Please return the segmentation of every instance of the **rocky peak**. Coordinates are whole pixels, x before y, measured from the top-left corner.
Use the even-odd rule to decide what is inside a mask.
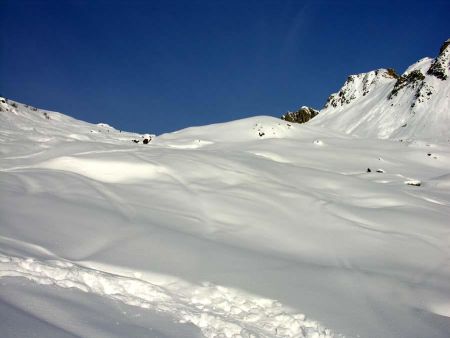
[[[342,131],[346,133],[370,137],[405,139],[412,138],[423,138],[449,140],[450,130],[449,122],[450,72],[450,38],[441,47],[438,57],[432,58],[425,57],[410,65],[400,77],[393,69],[382,69],[348,77],[343,86],[337,93],[332,94],[318,116],[308,124]]]
[[[399,78],[398,74],[391,68],[387,69],[380,69],[366,73],[363,73],[349,76],[340,91],[331,95],[328,99],[324,107],[324,109],[331,107],[335,108],[339,106],[344,106],[349,104],[355,100],[370,93],[375,86],[380,82],[392,80]]]
[[[427,72],[428,75],[432,75],[442,80],[446,80],[448,77],[450,65],[450,39],[447,39],[443,44],[440,49],[439,55],[435,58]]]
[[[288,112],[280,117],[284,120],[294,123],[304,123],[308,121],[318,115],[318,111],[312,108],[306,106],[302,106],[300,109],[294,112]]]

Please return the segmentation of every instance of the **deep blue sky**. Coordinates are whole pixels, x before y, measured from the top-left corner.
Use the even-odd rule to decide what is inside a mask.
[[[336,1],[284,1],[280,0],[198,1],[40,1],[0,0],[0,93],[6,97],[42,108],[59,111],[89,122],[106,122],[119,129],[160,134],[189,126],[214,123],[255,115],[280,115],[303,104],[321,109],[329,94],[338,90],[348,75],[380,68],[394,67],[400,72],[419,58],[436,55],[442,42],[450,37],[450,1]]]

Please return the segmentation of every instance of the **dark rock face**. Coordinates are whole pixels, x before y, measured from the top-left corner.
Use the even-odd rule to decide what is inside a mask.
[[[405,74],[398,78],[391,93],[389,94],[388,99],[389,100],[398,95],[399,92],[406,88],[410,88],[415,90],[413,102],[411,104],[411,108],[413,108],[417,105],[422,103],[428,101],[433,94],[434,90],[433,86],[426,82],[424,74],[422,74],[420,70],[415,70],[407,74]]]
[[[318,111],[312,108],[308,107],[301,107],[298,111],[294,112],[289,112],[283,115],[281,118],[286,121],[296,123],[304,123],[308,121],[318,115]]]
[[[442,80],[446,80],[448,77],[448,70],[450,66],[449,64],[450,56],[450,38],[441,46],[439,55],[435,58],[433,62],[427,72],[428,75],[432,75]]]
[[[443,54],[445,50],[446,50],[449,45],[450,47],[450,39],[447,39],[443,44],[440,49],[439,55]]]
[[[347,79],[340,91],[336,94],[334,94],[330,95],[324,108],[326,108],[331,105],[331,106],[335,108],[339,105],[343,105],[348,104],[357,97],[351,91],[351,84],[355,82],[355,75],[350,75]]]
[[[421,87],[421,85],[425,77],[421,72],[420,70],[415,70],[398,78],[391,93],[389,94],[388,99],[391,99],[398,94],[399,91],[408,86],[415,88],[417,88]]]

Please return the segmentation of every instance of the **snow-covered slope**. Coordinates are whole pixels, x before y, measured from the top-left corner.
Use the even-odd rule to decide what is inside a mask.
[[[328,337],[340,334],[351,337],[448,337],[450,330],[450,225],[450,150],[447,142],[400,141],[357,138],[308,124],[297,125],[269,117],[260,116],[221,124],[191,128],[159,136],[146,145],[130,142],[140,135],[119,132],[108,126],[87,124],[57,113],[38,110],[10,101],[1,104],[0,123],[0,282],[0,331],[9,336],[68,336],[101,337],[121,336],[212,337]],[[371,80],[379,79],[380,84],[394,80],[372,73]],[[24,277],[39,284],[23,283]],[[370,90],[381,90],[375,84]]]
[[[421,138],[431,139],[450,140],[450,79],[448,75],[450,64],[450,40],[447,40],[441,48],[439,54],[435,59],[425,58],[412,65],[400,77],[391,69],[381,69],[361,74],[350,76],[338,93],[332,94],[318,116],[309,122],[310,124],[333,129],[365,137],[372,137],[402,139]]]

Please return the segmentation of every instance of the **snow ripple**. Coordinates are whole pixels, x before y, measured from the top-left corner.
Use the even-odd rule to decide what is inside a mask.
[[[331,331],[322,327],[319,323],[309,320],[302,314],[295,314],[277,301],[249,295],[237,290],[207,283],[201,286],[194,286],[185,282],[173,283],[173,279],[165,285],[157,285],[142,279],[122,276],[85,267],[66,261],[52,260],[41,262],[31,258],[23,258],[0,255],[0,277],[6,277],[10,276],[23,277],[41,284],[55,285],[66,288],[76,288],[86,292],[90,292],[131,305],[163,312],[173,316],[178,322],[191,323],[199,327],[206,337],[297,337],[318,338],[337,337]]]

